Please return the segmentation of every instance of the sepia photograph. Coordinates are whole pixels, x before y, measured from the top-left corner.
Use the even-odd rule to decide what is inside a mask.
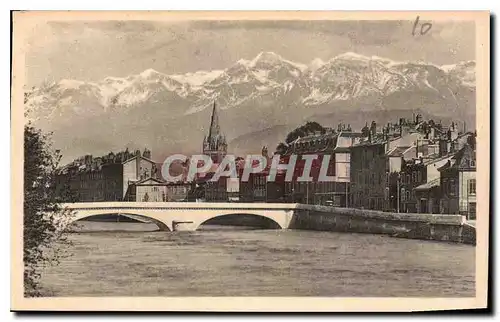
[[[488,274],[489,180],[489,12],[480,12],[45,12],[13,12],[13,48],[11,125],[12,165],[12,310],[48,309],[52,310],[271,311],[405,311],[486,307]]]

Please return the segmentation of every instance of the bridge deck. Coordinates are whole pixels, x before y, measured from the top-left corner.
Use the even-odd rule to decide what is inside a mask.
[[[298,209],[299,205],[295,203],[291,204],[285,203],[207,203],[185,202],[82,202],[80,203],[68,203],[62,204],[63,207],[67,207],[71,209],[131,209],[235,209],[256,209],[254,210],[262,209],[285,210]]]

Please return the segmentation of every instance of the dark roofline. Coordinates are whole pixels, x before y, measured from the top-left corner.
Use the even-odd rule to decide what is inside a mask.
[[[142,158],[143,159],[152,163],[157,164],[156,162],[152,160],[141,155],[135,155],[137,156],[133,156],[133,157],[126,160],[121,163],[122,164],[128,163],[129,162],[137,158],[138,157]]]
[[[134,184],[141,184],[141,183],[146,181],[151,180],[155,181],[159,183],[163,183],[166,182],[162,180],[154,177],[150,177],[143,179],[135,182]]]
[[[142,186],[181,186],[190,185],[193,183],[187,182],[159,182],[156,184],[141,184],[133,183],[129,185]]]

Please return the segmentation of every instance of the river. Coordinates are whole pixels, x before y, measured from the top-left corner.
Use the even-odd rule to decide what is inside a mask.
[[[73,244],[66,249],[69,256],[62,259],[59,265],[46,268],[42,276],[42,288],[45,296],[285,296],[378,297],[404,296],[419,297],[456,297],[475,296],[475,248],[469,245],[394,238],[381,235],[324,232],[297,230],[268,230],[221,226],[205,226],[197,232],[159,232],[152,223],[80,222],[79,232],[71,233],[69,237]]]

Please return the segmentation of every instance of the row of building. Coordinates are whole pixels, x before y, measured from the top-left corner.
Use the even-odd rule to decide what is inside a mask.
[[[401,212],[465,214],[475,218],[476,200],[476,161],[475,133],[460,131],[457,124],[453,123],[446,127],[432,120],[424,121],[420,115],[414,115],[411,120],[402,118],[395,122],[380,126],[374,122],[367,124],[358,132],[353,131],[350,125],[343,124],[296,139],[287,145],[280,156],[280,163],[287,164],[293,154],[299,156],[291,181],[285,181],[286,172],[278,172],[276,180],[267,181],[272,156],[264,146],[261,152],[268,160],[268,167],[260,173],[251,174],[248,181],[221,177],[217,182],[210,182],[213,170],[196,177],[194,181],[165,182],[160,173],[160,165],[153,161],[149,150],[130,152],[128,150],[100,157],[84,156],[61,169],[57,178],[57,187],[71,189],[74,201],[137,201],[160,202],[178,201],[241,202],[296,202]],[[228,145],[220,128],[218,110],[214,103],[208,135],[203,140],[202,153],[211,157],[215,169],[226,155]],[[307,183],[297,180],[302,174],[305,162],[300,156],[312,154],[320,156],[313,163],[311,174],[313,180]],[[321,163],[326,156],[330,157],[327,175],[334,179],[325,183],[318,180]],[[244,160],[240,158],[237,167],[240,179]]]
[[[455,123],[446,128],[431,121],[425,121],[418,115],[412,120],[400,119],[397,124],[388,124],[378,131],[374,122],[370,126],[363,129],[364,134],[361,140],[350,148],[350,199],[352,207],[402,212],[466,214],[475,217],[476,193],[476,161],[475,133],[460,131]]]
[[[302,175],[303,161],[298,160],[292,182],[286,182],[282,177],[273,182],[266,182],[266,172],[254,175],[248,183],[240,183],[240,201],[296,202],[368,209],[396,212],[462,214],[475,219],[476,207],[476,134],[462,130],[453,122],[446,127],[432,120],[424,121],[420,115],[416,115],[410,120],[402,118],[397,122],[386,124],[379,128],[375,122],[365,125],[360,132],[353,132],[349,125],[339,124],[336,130],[330,129],[297,139],[289,144],[281,157],[282,163],[288,163],[291,155],[304,155],[311,154],[320,156],[313,164],[311,175],[314,179],[310,182],[300,182],[297,178]],[[321,162],[325,155],[330,157],[327,175],[333,177],[333,181],[323,182],[317,180]],[[263,149],[263,155],[267,155],[267,150]]]

